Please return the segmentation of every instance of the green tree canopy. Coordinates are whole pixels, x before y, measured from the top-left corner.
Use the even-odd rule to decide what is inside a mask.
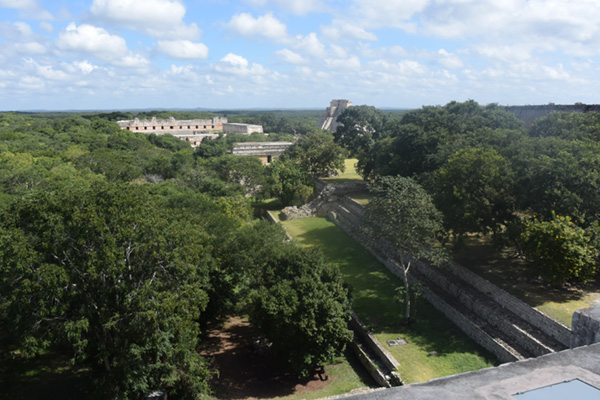
[[[383,133],[383,130],[388,117],[380,110],[372,106],[360,105],[360,106],[347,107],[337,119],[340,124],[334,133],[335,142],[343,146],[350,151],[350,154],[354,156],[367,153],[370,151],[376,140],[380,139]]]
[[[292,370],[302,376],[307,376],[314,372],[315,367],[321,365],[339,355],[352,338],[352,333],[346,328],[350,315],[350,302],[348,293],[339,270],[326,263],[322,255],[313,250],[306,250],[291,246],[287,246],[268,260],[256,282],[257,289],[251,294],[252,304],[249,321],[271,342],[276,353],[285,360]]]
[[[35,352],[54,344],[69,345],[75,362],[90,367],[96,379],[96,390],[112,398],[138,398],[151,389],[163,389],[191,397],[206,391],[209,370],[196,352],[198,330],[197,321],[207,303],[208,269],[213,262],[208,245],[208,234],[191,221],[188,215],[157,206],[141,187],[116,185],[98,181],[89,187],[70,187],[66,190],[34,191],[15,202],[3,213],[0,224],[0,315],[8,320],[16,345],[23,351]]]
[[[469,232],[500,232],[505,224],[512,216],[515,201],[512,187],[514,180],[511,169],[510,163],[493,149],[467,148],[456,153],[440,168],[435,171],[431,192],[435,193],[434,199],[438,209],[444,213],[446,228],[459,235]]]
[[[332,135],[324,132],[315,132],[301,136],[281,157],[297,160],[302,168],[310,174],[317,177],[328,176],[329,173],[336,170],[344,170],[345,165],[344,161],[348,153],[347,150],[335,143]]]
[[[592,235],[574,223],[570,218],[553,214],[551,219],[545,221],[534,218],[523,222],[523,231],[520,238],[521,247],[526,258],[538,274],[554,284],[562,284],[569,281],[584,283],[588,282],[598,271],[597,259],[599,250],[593,246]]]

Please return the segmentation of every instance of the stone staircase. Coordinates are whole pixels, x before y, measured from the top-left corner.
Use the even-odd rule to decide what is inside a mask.
[[[432,267],[425,263],[414,261],[410,273],[410,279],[420,281],[423,285],[424,294],[431,304],[443,313],[476,342],[491,352],[502,362],[511,362],[563,350],[569,347],[570,330],[489,282],[456,264],[438,268]],[[365,236],[359,229],[362,213],[362,206],[345,196],[329,214],[331,219],[372,253],[393,273],[402,280],[402,269],[394,259],[400,259],[400,255],[384,243]]]

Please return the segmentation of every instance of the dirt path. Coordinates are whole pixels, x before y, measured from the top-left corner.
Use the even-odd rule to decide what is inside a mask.
[[[252,344],[253,332],[247,321],[238,317],[230,317],[223,326],[216,327],[208,331],[202,355],[212,357],[216,367],[220,372],[218,382],[217,397],[221,399],[263,399],[286,396],[296,393],[319,390],[327,385],[329,381],[322,381],[317,374],[309,379],[300,380],[292,375],[285,373],[282,365],[271,354],[257,354]]]

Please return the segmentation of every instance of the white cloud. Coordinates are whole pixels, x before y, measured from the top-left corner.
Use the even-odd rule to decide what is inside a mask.
[[[89,61],[85,60],[84,61],[78,62],[74,62],[73,64],[76,68],[76,69],[80,71],[84,74],[86,75],[90,73],[94,70],[98,68],[98,67],[92,64]]]
[[[276,53],[279,57],[281,59],[286,62],[294,64],[304,64],[308,62],[308,60],[303,57],[299,54],[292,51],[288,49],[283,49],[276,52]]]
[[[100,59],[107,61],[114,60],[123,57],[127,54],[128,50],[125,40],[119,36],[109,34],[105,29],[85,24],[78,26],[74,23],[68,25],[65,31],[61,32],[57,41],[57,45],[59,49],[76,52],[82,52],[91,54]]]
[[[48,65],[43,66],[37,66],[37,73],[41,76],[46,79],[60,81],[64,81],[69,79],[69,75],[63,71],[59,70],[55,70],[52,66]]]
[[[244,36],[263,36],[275,42],[286,42],[288,39],[287,28],[285,24],[284,24],[274,17],[272,13],[268,13],[255,19],[251,14],[244,13],[233,15],[230,21],[226,24],[226,28],[231,31],[235,32]]]
[[[129,54],[114,61],[113,64],[120,67],[131,68],[144,69],[150,66],[150,61],[142,55],[138,54]]]
[[[334,58],[325,60],[327,65],[332,68],[338,69],[359,70],[361,66],[360,60],[356,56],[352,56],[347,58]]]
[[[17,45],[18,50],[23,52],[24,53],[29,55],[36,54],[43,54],[47,53],[47,51],[46,47],[42,44],[35,42],[29,42],[21,44]]]
[[[9,8],[13,8],[21,10],[29,10],[37,7],[37,2],[34,0],[0,0],[0,6]]]
[[[357,40],[376,41],[378,38],[373,32],[368,32],[364,29],[351,22],[336,20],[334,20],[331,26],[322,26],[321,30],[325,38],[333,42],[337,42],[345,40]]]
[[[424,10],[431,0],[372,0],[368,1],[360,0],[353,0],[352,10],[350,11],[354,14],[356,22],[361,21],[360,26],[377,27],[386,26],[397,27],[403,29],[410,29],[410,25],[406,23],[416,14]]]
[[[325,47],[317,37],[316,33],[309,33],[307,36],[297,35],[293,44],[294,48],[299,51],[316,57],[325,57],[326,55]]]
[[[45,32],[51,34],[49,33],[54,33],[54,26],[50,23],[45,21],[40,23],[40,29]]]
[[[0,7],[14,8],[23,12],[21,17],[25,17],[29,19],[36,19],[49,20],[53,18],[51,14],[47,11],[43,10],[36,0],[0,0]]]
[[[450,69],[457,69],[463,67],[463,63],[461,59],[457,56],[448,52],[444,49],[440,49],[438,52],[438,57],[437,62],[444,67]]]
[[[323,11],[328,9],[325,1],[321,0],[246,0],[247,3],[260,7],[265,7],[275,5],[285,10],[298,15],[303,15],[315,11]]]
[[[109,22],[147,33],[155,37],[173,39],[198,39],[202,33],[196,24],[186,25],[183,21],[186,11],[185,7],[179,0],[94,0],[91,9],[93,15]]]
[[[159,41],[157,45],[157,50],[173,58],[180,59],[206,59],[208,56],[208,47],[202,43],[196,43],[186,40],[177,40],[173,41]]]
[[[241,56],[231,53],[229,53],[221,59],[213,68],[218,72],[236,75],[260,75],[265,74],[269,71],[259,64],[254,63],[250,66],[248,60]]]

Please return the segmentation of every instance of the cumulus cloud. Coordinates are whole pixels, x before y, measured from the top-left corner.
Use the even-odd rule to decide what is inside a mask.
[[[157,50],[173,58],[180,59],[206,59],[208,56],[208,47],[202,43],[197,43],[186,40],[176,40],[172,41],[159,41],[157,45]]]
[[[45,10],[40,6],[36,0],[0,0],[0,7],[13,8],[22,11],[23,13],[22,17],[26,17],[29,19],[37,19],[48,20],[53,18],[52,14]]]
[[[57,47],[62,50],[77,52],[81,52],[91,54],[102,60],[109,61],[123,57],[128,53],[128,49],[125,40],[119,36],[109,34],[105,29],[86,24],[78,26],[74,23],[68,25],[65,31],[61,32],[57,40]]]
[[[91,9],[92,14],[96,17],[111,23],[144,32],[154,37],[172,39],[196,39],[200,37],[201,32],[196,24],[186,25],[183,21],[186,11],[185,7],[179,0],[94,0]]]
[[[361,25],[365,25],[369,27],[375,27],[388,26],[408,29],[411,25],[407,23],[414,15],[424,10],[432,0],[371,0],[367,2],[363,0],[353,0],[351,11],[354,15],[356,20],[361,21]]]
[[[294,64],[304,64],[308,62],[308,60],[303,57],[299,54],[292,51],[288,49],[283,49],[276,52],[279,58],[286,62]]]
[[[264,7],[275,5],[294,14],[303,15],[315,11],[322,11],[327,8],[327,2],[320,0],[246,0],[246,2],[255,6]]]
[[[98,67],[92,64],[89,61],[85,60],[83,61],[77,61],[73,63],[76,69],[86,75],[90,73],[94,70],[98,68]]]
[[[246,36],[261,36],[266,38],[275,42],[286,42],[288,39],[287,28],[285,24],[284,24],[274,17],[272,13],[268,13],[255,19],[251,14],[244,13],[233,15],[230,21],[226,24],[226,28],[231,31]]]
[[[292,45],[295,49],[301,52],[317,57],[325,57],[326,55],[325,45],[321,42],[315,33],[310,33],[306,36],[298,35],[296,36]]]
[[[251,66],[247,59],[239,55],[229,53],[216,64],[214,66],[215,71],[228,74],[239,75],[261,75],[265,74],[269,71],[259,64],[253,62]]]
[[[440,49],[437,54],[438,54],[437,62],[444,67],[449,69],[453,69],[462,68],[463,64],[462,60],[456,55],[450,53],[444,49]]]
[[[320,27],[325,38],[333,42],[336,42],[346,40],[357,40],[376,41],[378,38],[374,33],[366,31],[365,29],[358,26],[355,23],[346,21],[334,20],[332,25]]]

